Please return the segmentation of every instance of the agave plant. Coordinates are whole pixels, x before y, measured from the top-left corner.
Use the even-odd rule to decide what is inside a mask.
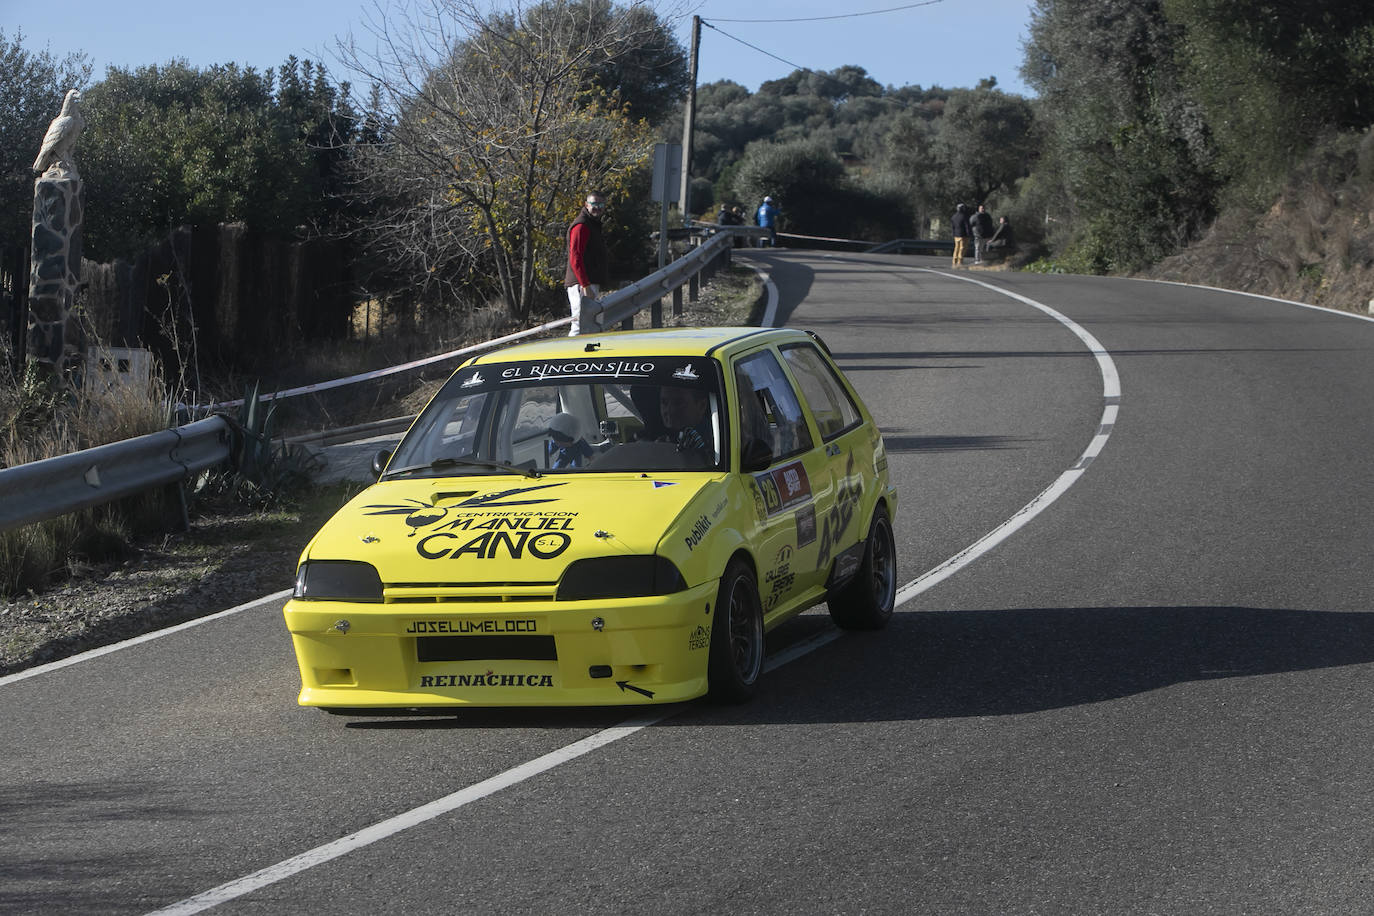
[[[217,489],[227,489],[244,502],[266,505],[309,484],[311,471],[318,466],[318,459],[302,446],[282,440],[275,441],[278,405],[275,400],[266,401],[261,397],[260,382],[255,382],[246,392],[236,416],[223,415],[234,431],[230,457],[231,471],[217,482]]]

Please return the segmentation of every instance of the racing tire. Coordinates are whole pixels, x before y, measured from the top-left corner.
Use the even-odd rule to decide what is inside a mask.
[[[883,628],[891,618],[894,609],[896,588],[896,569],[895,542],[891,525],[886,509],[880,505],[875,509],[860,569],[849,582],[827,596],[827,606],[832,619],[839,628],[850,630],[874,630]]]
[[[752,696],[762,668],[765,653],[762,610],[755,577],[749,566],[741,560],[732,560],[721,580],[713,616],[708,666],[708,697],[713,703],[734,704],[744,702]]]

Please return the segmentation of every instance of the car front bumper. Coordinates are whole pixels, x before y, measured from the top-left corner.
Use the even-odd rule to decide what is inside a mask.
[[[507,602],[462,605],[371,604],[340,601],[287,601],[284,612],[303,681],[298,703],[305,706],[355,710],[477,706],[595,706],[678,702],[706,693],[712,607],[719,583],[713,581],[666,596],[570,601]]]

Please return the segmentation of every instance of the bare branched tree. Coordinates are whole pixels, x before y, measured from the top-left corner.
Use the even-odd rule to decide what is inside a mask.
[[[498,296],[515,319],[527,317],[538,284],[552,285],[562,269],[562,234],[588,188],[613,191],[651,156],[652,142],[647,126],[625,101],[613,75],[620,60],[641,60],[646,43],[662,42],[665,32],[656,12],[638,0],[622,7],[605,0],[549,0],[500,12],[485,9],[477,0],[422,0],[403,7],[377,6],[368,21],[369,43],[349,37],[338,48],[342,61],[375,89],[364,143],[354,158],[356,189],[372,217],[367,231],[371,254],[411,280],[405,284],[421,300],[460,299],[482,278],[491,285],[479,293]]]

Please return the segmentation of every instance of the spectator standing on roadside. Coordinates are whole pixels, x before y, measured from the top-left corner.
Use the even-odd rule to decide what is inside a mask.
[[[959,203],[954,214],[951,219],[951,224],[954,240],[954,250],[952,262],[953,267],[961,266],[963,262],[966,244],[971,235],[970,221],[965,204]]]
[[[568,262],[564,281],[568,296],[572,321],[569,336],[580,335],[584,309],[594,309],[587,317],[599,328],[600,320],[599,312],[596,308],[602,285],[607,282],[609,256],[602,234],[602,217],[605,207],[605,197],[600,191],[591,191],[587,195],[583,206],[568,230]]]
[[[732,226],[743,225],[744,219],[740,208],[737,206],[732,207],[726,204],[722,204],[716,221],[723,226]],[[739,244],[737,236],[732,235],[731,246],[735,247]]]
[[[746,218],[741,206],[735,205],[732,209],[732,224],[738,226],[743,226],[746,222]],[[736,233],[732,242],[733,247],[742,247],[747,246],[748,242],[747,236]]]
[[[756,224],[769,230],[769,236],[767,242],[768,247],[776,247],[776,231],[779,212],[771,196],[766,196],[756,213],[755,220]],[[763,247],[763,240],[760,240],[760,247]]]
[[[971,228],[974,240],[975,264],[982,264],[986,241],[993,235],[994,227],[990,214],[986,211],[985,206],[980,204],[976,212],[971,219]]]

